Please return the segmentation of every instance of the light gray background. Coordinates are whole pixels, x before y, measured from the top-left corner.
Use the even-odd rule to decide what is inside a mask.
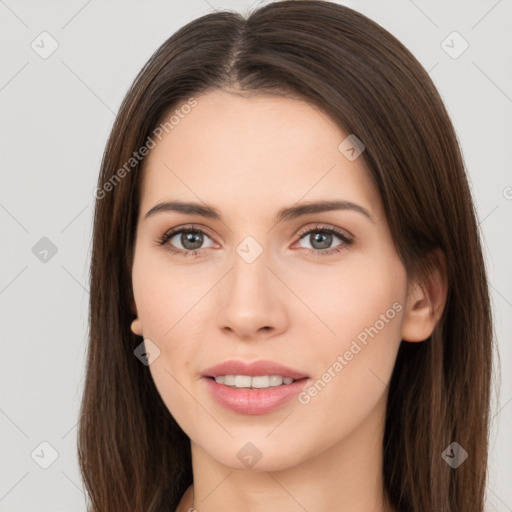
[[[1,246],[0,289],[2,350],[0,360],[1,403],[0,414],[0,511],[85,511],[85,501],[76,458],[76,421],[83,383],[87,325],[91,226],[96,182],[103,149],[121,100],[138,71],[154,51],[179,27],[215,8],[243,11],[268,2],[247,0],[141,1],[74,0],[69,2],[0,0],[1,183],[0,196]],[[457,1],[340,1],[374,19],[400,39],[428,70],[447,105],[462,145],[482,230],[495,314],[496,337],[502,363],[501,394],[494,398],[488,507],[490,511],[512,511],[512,444],[510,435],[512,423],[512,277],[510,255],[512,248],[512,0]],[[467,50],[457,58],[450,56],[440,44],[455,30],[470,44]],[[59,44],[57,51],[44,60],[32,49],[31,43],[42,45],[39,35],[46,30]],[[57,248],[56,255],[40,253],[43,236],[48,238]],[[39,465],[52,462],[51,448],[40,443],[47,441],[59,456],[46,470]],[[446,43],[455,53],[463,42],[452,37]]]

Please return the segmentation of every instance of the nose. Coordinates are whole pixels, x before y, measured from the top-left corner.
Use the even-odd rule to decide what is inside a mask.
[[[286,329],[288,322],[288,315],[285,305],[289,297],[285,294],[286,289],[270,267],[271,263],[268,251],[263,250],[256,259],[246,258],[243,251],[234,255],[231,269],[219,285],[217,323],[219,328],[226,333],[246,341],[272,337]]]

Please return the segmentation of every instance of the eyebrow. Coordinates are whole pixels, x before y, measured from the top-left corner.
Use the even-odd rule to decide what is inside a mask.
[[[362,206],[352,202],[343,200],[325,200],[313,202],[304,203],[289,207],[282,208],[277,214],[275,218],[275,223],[293,219],[310,214],[341,210],[351,210],[359,213],[367,217],[371,222],[376,223],[374,218],[367,209]],[[183,214],[196,215],[215,220],[222,221],[222,216],[216,208],[208,205],[194,202],[172,201],[166,201],[153,206],[146,214],[144,218],[148,218],[160,212],[175,212]]]

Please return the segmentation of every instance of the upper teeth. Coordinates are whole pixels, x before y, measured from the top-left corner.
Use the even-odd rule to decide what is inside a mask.
[[[294,380],[289,377],[284,377],[276,375],[257,376],[235,375],[224,375],[215,377],[215,381],[218,383],[239,388],[266,388],[274,386],[278,386],[283,384],[291,384]]]

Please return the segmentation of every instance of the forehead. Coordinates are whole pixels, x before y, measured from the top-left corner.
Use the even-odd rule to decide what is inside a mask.
[[[366,203],[377,214],[379,199],[361,157],[351,162],[339,149],[339,145],[348,135],[322,110],[302,100],[260,94],[246,97],[219,91],[215,91],[193,97],[197,103],[193,107],[181,110],[177,104],[164,120],[174,113],[173,124],[144,160],[142,187],[142,211],[156,201],[169,197],[204,201],[210,204],[229,207],[230,203],[237,203],[239,207],[245,205],[245,213],[260,211],[263,204],[268,207],[297,202],[302,198],[306,200],[342,198]]]
[[[218,161],[223,158],[231,160],[257,155],[268,164],[268,160],[274,160],[280,156],[298,160],[303,155],[318,158],[322,155],[314,155],[310,152],[322,144],[324,150],[330,145],[336,150],[338,140],[346,136],[340,128],[321,110],[305,101],[279,96],[256,94],[247,97],[220,91],[214,91],[195,97],[196,106],[187,109],[187,113],[180,116],[173,115],[173,125],[163,144],[159,144],[159,148],[151,152],[149,159],[161,157],[169,150],[188,154],[189,160],[200,159],[205,155],[215,153]],[[175,112],[185,111],[184,103],[175,107],[163,120],[167,119]]]

